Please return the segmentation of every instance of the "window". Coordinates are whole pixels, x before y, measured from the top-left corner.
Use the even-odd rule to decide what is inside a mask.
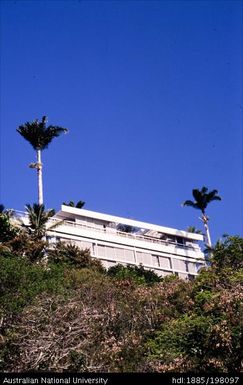
[[[184,271],[186,271],[186,268],[185,261],[177,259],[173,259],[173,263],[174,269]]]
[[[152,261],[154,266],[159,266],[160,268],[160,257],[156,255],[153,255],[152,257]]]
[[[116,248],[116,255],[117,259],[122,260],[124,260],[124,249]]]
[[[98,256],[101,257],[105,257],[105,246],[102,245],[98,245]]]
[[[127,249],[129,250],[124,250],[125,254],[125,258],[126,262],[128,260],[133,262],[135,259],[134,251],[132,250]]]
[[[181,237],[176,237],[177,244],[182,245],[186,244],[185,243],[185,239]]]
[[[146,253],[142,252],[137,252],[137,261],[138,263],[147,264],[151,264],[151,254]]]

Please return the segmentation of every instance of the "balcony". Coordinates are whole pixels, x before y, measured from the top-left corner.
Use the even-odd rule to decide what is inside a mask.
[[[66,226],[77,229],[84,229],[99,233],[126,238],[130,239],[139,240],[155,244],[160,244],[166,246],[173,246],[179,248],[187,249],[189,250],[200,251],[200,248],[198,244],[191,244],[189,245],[183,244],[169,240],[164,240],[154,237],[147,235],[143,235],[135,233],[129,233],[120,231],[112,227],[107,226],[103,227],[99,225],[88,223],[77,223],[73,221],[64,220],[60,220],[56,218],[51,218],[48,223],[48,230],[51,231],[53,226],[53,231],[58,230],[58,223],[60,223],[60,226]],[[71,234],[71,228],[70,231]]]

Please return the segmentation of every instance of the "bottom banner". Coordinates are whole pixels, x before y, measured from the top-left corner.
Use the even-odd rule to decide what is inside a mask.
[[[169,385],[179,384],[188,385],[198,385],[196,384],[213,385],[236,384],[240,385],[241,381],[243,378],[242,373],[238,374],[233,373],[231,374],[221,373],[195,374],[191,373],[187,374],[173,373],[68,373],[48,373],[40,372],[36,373],[30,372],[25,373],[0,373],[0,383],[4,385],[18,384],[31,385],[42,385],[46,384],[61,385],[93,385],[118,385],[122,384],[129,385],[137,384],[158,385],[168,384]]]

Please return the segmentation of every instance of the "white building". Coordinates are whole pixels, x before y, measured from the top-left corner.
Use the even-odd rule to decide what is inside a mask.
[[[192,278],[197,275],[198,270],[205,265],[205,257],[200,248],[198,242],[204,240],[202,235],[165,227],[143,222],[72,207],[63,205],[62,204],[61,209],[51,220],[55,222],[60,222],[58,226],[48,230],[47,235],[50,242],[56,242],[59,240],[66,241],[74,244],[81,248],[89,248],[92,257],[100,259],[105,267],[107,268],[119,263],[126,265],[138,265],[142,264],[146,269],[151,269],[161,276],[165,276],[169,274],[176,274],[183,278]]]

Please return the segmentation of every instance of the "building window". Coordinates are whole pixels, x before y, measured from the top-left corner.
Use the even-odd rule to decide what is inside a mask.
[[[153,255],[152,257],[153,265],[155,266],[159,266],[160,268],[160,257],[156,255]]]
[[[186,244],[185,243],[185,239],[181,237],[176,237],[177,244],[182,245]]]

